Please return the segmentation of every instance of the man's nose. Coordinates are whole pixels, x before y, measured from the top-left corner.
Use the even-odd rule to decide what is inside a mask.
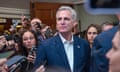
[[[65,23],[64,19],[61,20],[61,25],[64,25]]]

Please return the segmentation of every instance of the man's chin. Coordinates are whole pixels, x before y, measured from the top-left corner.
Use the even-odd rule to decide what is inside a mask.
[[[62,33],[68,33],[68,31],[64,30],[62,30],[58,32]]]
[[[66,32],[58,32],[62,34]]]

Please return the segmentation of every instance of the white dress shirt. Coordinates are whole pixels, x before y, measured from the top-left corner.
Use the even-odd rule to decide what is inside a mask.
[[[74,61],[74,55],[73,42],[73,35],[72,38],[70,41],[67,40],[59,33],[61,39],[64,46],[64,47],[68,61],[69,64],[71,69],[71,72],[73,72],[73,67],[74,63],[73,65]]]

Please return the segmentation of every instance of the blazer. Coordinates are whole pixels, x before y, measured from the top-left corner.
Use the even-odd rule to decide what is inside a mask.
[[[108,67],[109,62],[107,58],[106,59],[106,54],[112,47],[112,40],[114,36],[117,31],[117,28],[118,26],[115,27],[107,31],[103,32],[96,37],[94,41],[92,50],[90,51],[92,52],[91,55],[92,53],[91,60],[91,68],[90,66],[91,70],[90,68],[91,72],[108,72],[108,69],[109,65]]]
[[[49,72],[49,70],[52,70],[50,69],[55,70],[50,72],[60,72],[62,69],[62,72],[71,72],[70,69],[70,68],[67,58],[64,48],[64,46],[58,34],[57,36],[55,36],[42,42],[39,46],[37,51],[37,55],[35,63],[35,67],[38,67],[44,63],[44,61],[46,61],[46,65],[45,66],[48,71]],[[74,42],[73,41],[74,53],[74,69],[73,67],[74,71],[72,72],[87,72],[89,71],[90,55],[90,47],[87,41],[76,36],[73,36]]]

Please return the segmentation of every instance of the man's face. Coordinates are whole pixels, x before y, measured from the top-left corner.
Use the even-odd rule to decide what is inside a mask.
[[[32,30],[36,31],[37,27],[37,23],[41,24],[41,21],[38,19],[33,19],[31,22],[31,24]]]
[[[6,36],[0,36],[0,51],[6,43],[7,41],[5,37]]]
[[[56,16],[56,20],[57,24],[56,26],[58,31],[61,33],[71,32],[73,27],[74,27],[76,23],[75,22],[72,18],[71,12],[67,10],[62,10],[64,11],[59,11]]]
[[[106,31],[114,27],[113,25],[105,25],[102,30],[102,31]]]
[[[22,26],[25,27],[29,26],[29,20],[26,19],[22,21]]]
[[[112,49],[108,52],[106,56],[108,56],[106,57],[110,60],[109,63],[109,72],[120,72],[120,31],[118,31],[115,35],[112,41]]]

